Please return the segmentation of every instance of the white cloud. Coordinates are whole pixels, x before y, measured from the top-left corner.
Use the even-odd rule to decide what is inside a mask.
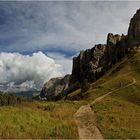
[[[68,57],[65,55],[60,53],[54,52],[51,52],[47,53],[48,56],[55,60],[55,62],[61,65],[62,65],[63,71],[63,75],[67,74],[71,74],[72,70],[72,58],[75,56]]]
[[[22,86],[20,87],[27,86],[25,87],[29,86],[30,87],[35,84],[36,88],[37,87],[43,86],[43,83],[49,80],[50,78],[55,77],[62,76],[63,72],[62,66],[58,64],[52,59],[48,57],[44,54],[41,52],[33,53],[33,55],[32,56],[26,55],[22,55],[18,53],[6,53],[2,52],[1,54],[0,52],[0,79],[1,83],[9,83],[10,87],[11,86],[15,85],[14,84]]]

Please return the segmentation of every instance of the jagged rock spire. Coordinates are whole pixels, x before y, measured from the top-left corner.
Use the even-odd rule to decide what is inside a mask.
[[[128,44],[131,45],[131,46],[140,44],[140,9],[138,9],[136,13],[131,20],[129,25],[128,32]]]

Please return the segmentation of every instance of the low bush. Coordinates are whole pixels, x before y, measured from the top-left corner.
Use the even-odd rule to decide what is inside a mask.
[[[11,93],[7,94],[9,93],[2,93],[1,91],[0,96],[0,106],[3,106],[14,105],[22,103],[23,101],[27,101],[27,98],[23,97],[21,97],[14,95]]]

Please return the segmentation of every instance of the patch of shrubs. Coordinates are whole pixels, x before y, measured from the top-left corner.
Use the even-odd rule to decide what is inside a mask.
[[[15,106],[13,105],[19,104],[23,102],[29,100],[24,97],[13,95],[12,93],[10,94],[11,93],[7,94],[9,93],[4,93],[0,92],[0,106],[6,106],[10,105]]]

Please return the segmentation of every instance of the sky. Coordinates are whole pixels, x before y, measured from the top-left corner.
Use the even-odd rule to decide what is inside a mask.
[[[72,58],[77,55],[80,50],[84,50],[92,47],[96,44],[101,43],[106,44],[106,38],[108,33],[119,34],[127,34],[127,32],[130,20],[140,6],[140,2],[132,2],[124,1],[126,2],[116,1],[117,2],[110,1],[106,2],[106,1],[99,2],[95,1],[88,2],[84,1],[79,2],[69,1],[54,2],[48,1],[43,2],[39,1],[22,1],[16,2],[4,1],[0,1],[0,76],[1,74],[0,82],[1,84],[6,83],[10,85],[9,83],[19,84],[20,85],[27,82],[28,83],[30,82],[34,84],[39,87],[41,86],[52,77],[64,76],[66,74],[71,73],[72,67]]]

